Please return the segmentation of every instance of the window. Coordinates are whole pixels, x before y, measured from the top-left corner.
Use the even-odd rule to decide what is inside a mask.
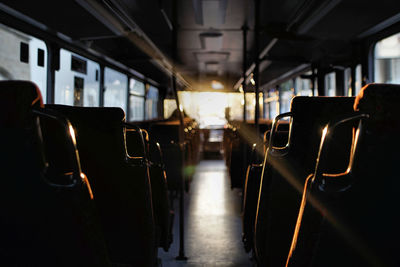
[[[131,78],[130,80],[129,87],[130,94],[129,98],[130,104],[130,116],[129,120],[132,121],[140,121],[144,120],[144,109],[145,101],[144,97],[145,93],[145,87],[144,83],[141,82]]]
[[[298,96],[312,96],[313,94],[312,90],[311,89],[311,80],[307,79],[302,79],[301,77],[297,77],[295,80],[295,84],[296,94]]]
[[[352,81],[351,74],[351,68],[346,68],[344,71],[344,81],[345,85],[344,92],[344,96],[351,96],[351,85]]]
[[[164,99],[163,103],[164,111],[164,119],[168,119],[176,109],[176,100],[174,99]]]
[[[400,84],[400,33],[398,33],[382,40],[377,43],[374,50],[375,58],[375,74],[374,81],[380,83],[393,83]]]
[[[55,103],[59,104],[79,106],[85,106],[94,107],[99,105],[100,82],[98,78],[98,73],[100,68],[99,64],[69,51],[64,49],[60,49],[60,69],[55,74]]]
[[[291,101],[294,95],[293,80],[288,80],[280,85],[280,96],[279,100],[280,106],[280,113],[290,112]]]
[[[325,95],[328,96],[336,96],[336,73],[334,72],[332,72],[325,75]]]
[[[0,24],[0,80],[29,80],[35,83],[40,89],[44,101],[46,104],[47,88],[47,48],[45,43],[41,40],[13,29],[4,25]]]
[[[279,104],[279,94],[277,90],[276,89],[272,89],[268,91],[268,98],[267,96],[264,100],[266,108],[266,118],[272,120],[279,114],[279,109],[280,111]]]
[[[105,68],[104,85],[105,83],[104,102],[104,106],[109,107],[121,107],[126,113],[127,109],[127,86],[128,80],[127,76],[119,72],[109,68]]]
[[[146,118],[147,120],[151,119],[155,119],[158,118],[158,100],[159,94],[158,89],[152,86],[149,86],[149,87],[146,98]]]
[[[358,94],[362,87],[362,75],[361,64],[359,64],[356,67],[355,73],[356,75],[355,79],[356,77],[355,84],[355,95],[359,95]]]

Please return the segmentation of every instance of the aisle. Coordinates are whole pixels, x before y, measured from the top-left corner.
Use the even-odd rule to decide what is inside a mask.
[[[176,213],[174,235],[174,243],[169,252],[167,253],[160,251],[159,255],[164,266],[252,266],[248,256],[244,251],[241,238],[240,199],[238,192],[230,189],[229,181],[223,160],[209,160],[200,162],[197,168],[195,176],[191,185],[190,195],[186,195],[185,200],[186,209],[185,224],[186,228],[185,237],[185,251],[189,261],[185,262],[174,261],[174,257],[178,254],[179,245],[178,218],[178,202],[175,202],[175,207]]]

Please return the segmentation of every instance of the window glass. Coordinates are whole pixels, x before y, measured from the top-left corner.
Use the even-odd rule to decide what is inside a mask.
[[[380,83],[393,83],[400,84],[400,33],[398,33],[380,41],[376,44],[374,53],[375,55],[375,74],[374,81]]]
[[[295,80],[295,84],[296,94],[298,96],[312,96],[311,83],[312,82],[308,79],[302,79],[301,77],[297,77]]]
[[[129,84],[129,89],[130,95],[129,99],[130,103],[129,109],[130,107],[130,116],[129,120],[132,121],[143,121],[144,119],[144,109],[145,101],[144,97],[145,93],[145,87],[144,83],[143,83],[132,78],[131,77]]]
[[[41,40],[13,29],[4,25],[0,24],[0,80],[29,80],[35,83],[40,89],[44,101],[46,104],[47,88],[47,48],[45,43]]]
[[[164,119],[168,119],[176,109],[177,108],[176,104],[176,100],[174,99],[164,99],[163,104],[164,115]]]
[[[119,72],[112,69],[105,67],[104,82],[105,87],[104,98],[104,107],[121,107],[126,113],[127,109],[127,88],[128,80],[127,76]]]
[[[149,86],[149,87],[146,98],[146,110],[145,117],[147,120],[152,119],[158,118],[158,98],[159,94],[158,89],[152,86]]]
[[[55,72],[55,104],[61,104],[77,106],[83,106],[94,107],[99,106],[99,99],[100,83],[99,78],[100,68],[99,64],[69,51],[64,49],[60,49],[60,69]]]
[[[344,72],[344,77],[345,87],[344,96],[351,96],[351,81],[352,83],[351,74],[351,68],[346,68]]]
[[[334,72],[332,72],[325,75],[325,92],[326,96],[335,96],[336,94],[336,73]]]
[[[130,104],[130,116],[129,120],[132,121],[143,121],[144,119],[144,104],[145,102],[144,97],[137,96],[133,95],[130,95],[130,100],[129,98]]]
[[[264,101],[266,105],[267,112],[266,113],[266,118],[272,120],[279,114],[280,107],[279,106],[279,94],[277,90],[276,89],[272,89],[268,91],[268,97],[265,98]]]
[[[279,97],[280,105],[280,113],[283,113],[291,111],[290,110],[291,101],[294,95],[293,80],[288,80],[280,85],[280,99]]]
[[[228,106],[227,106],[229,109],[229,118],[232,120],[242,120],[243,118],[243,110],[244,102],[243,93],[227,93],[228,99]]]
[[[356,88],[355,95],[358,95],[359,91],[360,92],[362,85],[362,75],[361,64],[358,64],[356,67],[356,77],[355,86]]]
[[[144,83],[135,79],[131,78],[130,81],[129,87],[130,91],[130,94],[133,94],[139,96],[144,96],[145,94],[145,87]]]

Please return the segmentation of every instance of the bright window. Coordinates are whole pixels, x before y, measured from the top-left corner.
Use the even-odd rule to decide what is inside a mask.
[[[291,101],[294,95],[293,80],[288,80],[280,85],[280,113],[290,112]]]
[[[148,121],[150,119],[154,119],[158,118],[158,102],[159,94],[158,89],[152,86],[149,86],[149,87],[146,98],[146,112],[145,117]]]
[[[69,51],[64,49],[60,49],[60,69],[55,74],[55,103],[76,106],[83,106],[94,107],[99,106],[100,74],[100,68],[99,64]]]
[[[311,83],[312,82],[308,79],[302,79],[301,77],[297,77],[295,80],[295,84],[296,94],[298,96],[312,96]]]
[[[391,83],[400,84],[400,33],[398,33],[382,40],[377,43],[375,47],[375,74],[374,81],[380,83]]]
[[[336,73],[334,72],[332,72],[325,75],[325,92],[326,96],[336,96]]]
[[[145,87],[144,83],[141,82],[132,78],[130,80],[129,86],[130,94],[129,98],[130,104],[130,116],[129,120],[132,121],[140,121],[144,120],[144,108],[145,102],[144,98],[145,92]]]
[[[104,107],[121,107],[126,113],[127,109],[127,90],[128,80],[127,76],[115,70],[105,67],[104,82],[105,87],[104,98]]]
[[[40,89],[44,101],[46,104],[47,88],[47,48],[45,43],[41,40],[13,29],[4,25],[0,24],[0,80],[28,80],[34,82]]]

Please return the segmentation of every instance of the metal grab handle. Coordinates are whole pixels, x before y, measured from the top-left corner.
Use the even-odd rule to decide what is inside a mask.
[[[72,173],[66,173],[65,176],[71,176],[71,183],[66,185],[61,184],[57,184],[49,180],[46,176],[49,169],[49,163],[43,150],[42,150],[44,158],[45,164],[42,177],[46,183],[53,187],[64,188],[70,188],[75,187],[78,182],[78,180],[85,181],[84,177],[85,177],[81,170],[79,155],[76,145],[76,142],[74,129],[68,119],[62,115],[52,110],[47,109],[45,110],[33,108],[32,110],[33,114],[39,118],[41,117],[45,118],[50,119],[58,123],[64,130],[67,134],[67,142],[68,154],[71,158],[72,164]],[[38,121],[38,133],[40,144],[42,148],[45,146],[42,133],[42,127]]]
[[[359,140],[360,140],[363,126],[363,120],[369,118],[369,115],[365,114],[357,114],[346,118],[340,119],[332,123],[327,124],[324,129],[316,162],[316,166],[313,178],[311,182],[314,184],[318,185],[321,190],[326,191],[325,185],[326,185],[325,179],[332,178],[342,178],[342,180],[348,178],[352,173],[354,162],[355,155],[358,150]],[[352,122],[358,121],[357,128],[353,137],[351,147],[350,156],[346,171],[339,173],[324,173],[325,168],[328,164],[329,160],[328,154],[327,152],[331,146],[332,137],[336,129],[343,124]],[[331,191],[338,192],[346,190],[350,185],[345,186]]]
[[[138,133],[139,134],[139,138],[143,154],[142,153],[143,156],[136,157],[134,156],[130,156],[127,151],[126,143],[126,139],[125,142],[125,155],[126,161],[130,164],[141,166],[149,166],[148,155],[147,155],[145,139],[144,138],[142,129],[139,127],[130,123],[124,122],[122,124],[125,129],[126,129],[128,133],[130,131],[134,131]],[[146,133],[147,135],[147,130]]]
[[[284,118],[287,117],[293,118],[293,113],[291,112],[286,112],[288,113],[283,113],[275,117],[272,124],[270,136],[268,145],[268,149],[269,153],[273,153],[279,151],[281,152],[279,153],[286,152],[288,151],[290,140],[290,135],[291,129],[289,129],[288,141],[285,147],[275,147],[273,146],[276,134],[278,130],[279,121]]]

